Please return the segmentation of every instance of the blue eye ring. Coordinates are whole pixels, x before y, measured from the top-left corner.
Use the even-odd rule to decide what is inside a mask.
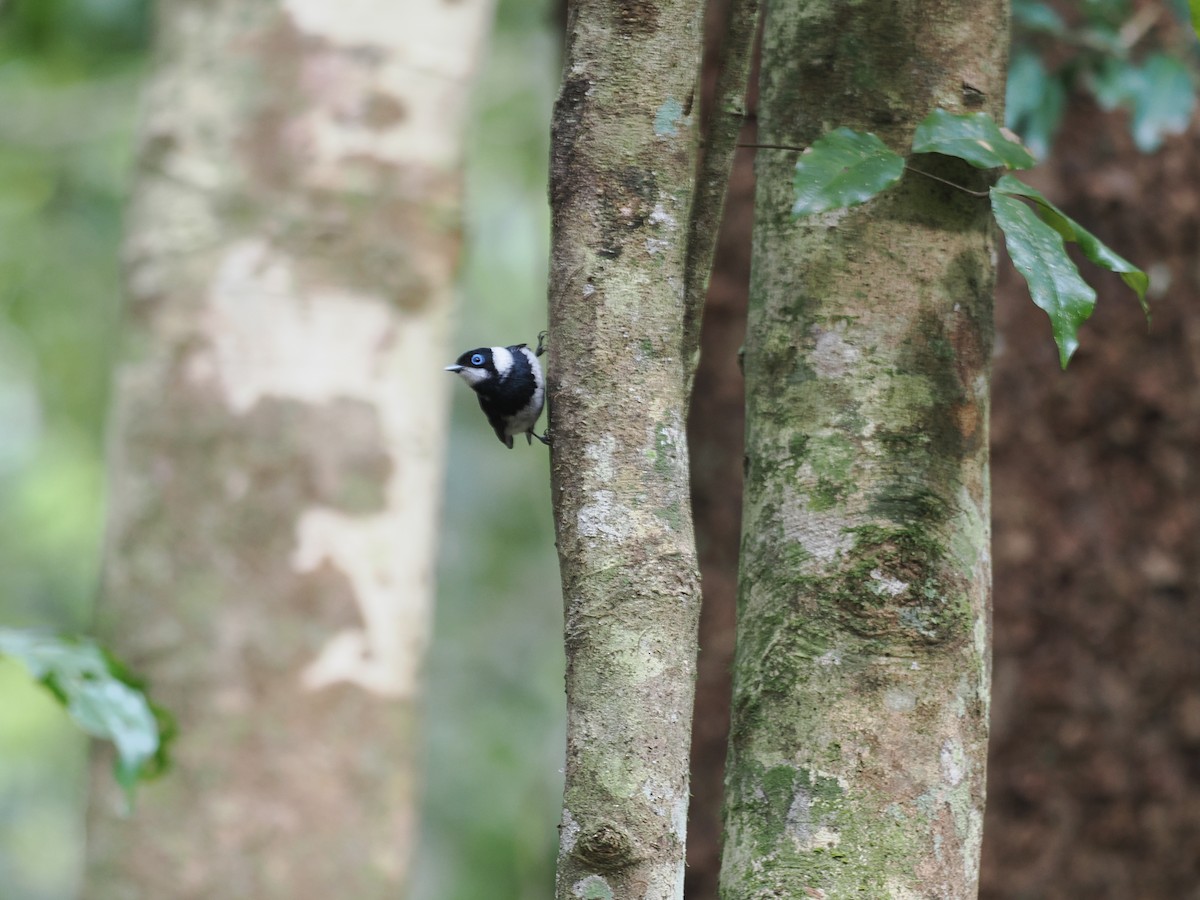
[[[470,360],[471,366],[482,366],[484,362],[484,357],[481,353],[476,353],[471,356]]]

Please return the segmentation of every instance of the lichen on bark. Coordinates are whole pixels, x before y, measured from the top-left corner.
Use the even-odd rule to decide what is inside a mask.
[[[694,91],[699,57],[699,4],[691,0],[615,4],[585,0],[570,5],[562,87],[554,114],[550,190],[553,221],[548,387],[555,515],[564,596],[568,707],[566,777],[556,896],[676,899],[682,890],[688,787],[688,760],[699,600],[684,425],[690,360],[683,357],[685,270],[695,157]]]
[[[989,681],[990,583],[987,421],[994,238],[985,202],[909,172],[898,186],[864,207],[806,221],[790,217],[794,153],[759,149],[749,328],[746,343],[747,459],[722,896],[731,899],[785,896],[928,898],[974,898],[983,807]],[[828,2],[772,4],[764,28],[759,124],[762,144],[806,146],[831,127],[846,126],[876,133],[898,152],[907,148],[916,125],[932,108],[1001,110],[1008,10],[1002,0],[967,7],[912,0],[901,4]],[[922,166],[958,182],[980,187],[982,176],[946,160]]]

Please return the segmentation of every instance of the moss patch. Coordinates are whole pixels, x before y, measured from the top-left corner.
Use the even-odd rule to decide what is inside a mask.
[[[941,318],[930,310],[921,314],[904,338],[904,349],[898,359],[897,371],[889,379],[879,418],[888,424],[878,431],[878,440],[887,458],[885,464],[887,478],[871,499],[870,512],[897,523],[927,528],[940,524],[953,515],[966,439],[959,424],[968,418],[962,413],[974,404],[957,368],[954,345]]]
[[[888,528],[870,525],[847,530],[856,537],[849,564],[835,575],[819,579],[826,604],[836,608],[841,624],[848,630],[868,638],[919,646],[969,640],[972,617],[967,583],[949,563],[944,545],[927,531],[914,528]]]
[[[912,872],[916,835],[903,815],[881,817],[864,811],[872,806],[855,804],[839,779],[802,766],[779,765],[767,767],[756,761],[748,763],[730,786],[729,802],[742,822],[755,822],[753,833],[741,835],[741,851],[771,864],[753,867],[745,888],[770,889],[782,873],[795,885],[795,873],[803,873],[803,882],[834,897],[865,896],[888,896],[883,884],[886,876]]]
[[[809,495],[808,504],[810,510],[818,512],[832,508],[853,491],[853,486],[850,480],[853,463],[859,451],[853,443],[840,433],[816,436],[807,441],[806,454],[817,480]]]

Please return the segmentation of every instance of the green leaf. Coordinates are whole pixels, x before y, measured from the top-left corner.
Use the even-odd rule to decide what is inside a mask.
[[[1033,167],[1037,162],[1026,148],[1005,136],[989,115],[981,112],[957,115],[942,109],[936,109],[918,125],[913,141],[913,152],[918,153],[937,153],[961,158],[977,168],[989,168],[1024,169]]]
[[[1078,328],[1093,312],[1096,294],[1081,278],[1074,264],[1067,255],[1062,237],[1056,230],[1042,220],[1022,201],[993,188],[991,195],[992,208],[997,222],[1004,233],[1007,248],[1014,265],[1026,280],[1034,303],[1049,315],[1055,340],[1059,350],[1061,366],[1065,369],[1071,356],[1078,347]]]
[[[14,629],[0,629],[0,653],[21,661],[33,677],[47,687],[63,705],[70,716],[83,731],[95,737],[112,741],[116,748],[115,777],[122,786],[130,803],[136,783],[161,773],[168,765],[167,746],[174,732],[173,722],[165,711],[150,702],[137,679],[97,645],[85,639],[70,638]]]
[[[1027,51],[1018,51],[1011,59],[1007,81],[1005,106],[1007,127],[1018,133],[1033,155],[1042,160],[1048,153],[1061,122],[1066,98],[1066,91],[1061,77],[1049,74],[1037,54]]]
[[[797,162],[794,180],[795,202],[792,211],[794,216],[805,216],[864,203],[900,180],[904,169],[904,158],[892,151],[873,134],[840,128],[822,137],[805,150]]]
[[[992,189],[993,195],[997,193],[1027,198],[1035,202],[1039,216],[1056,231],[1063,240],[1077,243],[1086,257],[1095,264],[1120,275],[1128,287],[1135,292],[1139,303],[1148,321],[1151,315],[1146,295],[1149,285],[1149,279],[1145,272],[1117,254],[1095,236],[1068,216],[1036,189],[1012,176],[1007,175],[1002,177]]]
[[[1189,5],[1192,23],[1198,38],[1200,38],[1200,0],[1189,0]]]

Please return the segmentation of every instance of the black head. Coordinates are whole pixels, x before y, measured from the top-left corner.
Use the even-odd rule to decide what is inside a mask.
[[[454,365],[445,367],[446,371],[459,374],[472,388],[498,377],[498,373],[493,352],[498,348],[480,347],[466,352],[460,355]]]

